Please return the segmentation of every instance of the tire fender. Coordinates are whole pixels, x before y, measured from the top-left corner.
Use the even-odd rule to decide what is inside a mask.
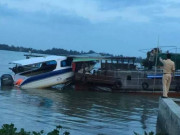
[[[120,89],[122,86],[122,82],[119,80],[115,82],[113,87],[116,89]]]
[[[149,84],[147,82],[143,82],[142,84],[142,88],[143,90],[147,90],[149,88]]]

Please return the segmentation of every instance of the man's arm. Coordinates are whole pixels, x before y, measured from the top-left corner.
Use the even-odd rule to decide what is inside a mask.
[[[160,56],[159,58],[160,62],[164,64],[164,62],[162,58]]]
[[[175,74],[175,64],[173,64],[172,73],[173,80],[174,80]]]
[[[172,80],[174,80],[175,76],[175,70],[173,70],[172,73]]]

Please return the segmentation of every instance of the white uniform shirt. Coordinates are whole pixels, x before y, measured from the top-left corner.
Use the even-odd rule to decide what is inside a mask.
[[[175,71],[175,65],[173,61],[169,59],[166,60],[162,60],[160,57],[160,60],[163,64],[163,73],[170,74],[174,71]]]

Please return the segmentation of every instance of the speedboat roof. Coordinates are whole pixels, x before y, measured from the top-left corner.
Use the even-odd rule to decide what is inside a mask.
[[[56,56],[52,55],[52,56],[39,57],[35,57],[33,58],[20,60],[16,61],[10,62],[10,64],[16,64],[24,66],[26,65],[30,65],[38,63],[47,62],[45,61],[59,60],[64,60],[68,57],[62,56]]]
[[[70,55],[67,57],[72,58],[73,58],[73,62],[83,62],[94,61],[98,61],[106,57],[99,55],[101,54],[94,53],[92,54],[88,54],[74,55]]]

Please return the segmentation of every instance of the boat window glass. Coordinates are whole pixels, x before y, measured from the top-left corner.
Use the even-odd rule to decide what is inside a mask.
[[[17,65],[10,69],[15,73],[15,74],[24,72],[32,70],[36,70],[37,69],[42,65],[38,63],[39,64],[25,65],[26,66]]]
[[[102,60],[102,63],[105,63],[106,61],[107,60]]]
[[[124,62],[126,64],[128,64],[128,59],[125,59]]]
[[[113,60],[113,64],[114,62],[116,65],[117,61],[118,60]]]
[[[122,60],[118,60],[118,63],[122,63]]]
[[[53,60],[54,61],[49,61],[45,63],[48,65],[56,65],[57,63],[57,62]]]
[[[54,59],[53,61],[49,61],[41,63],[41,67],[39,68],[47,68],[54,67],[55,68],[57,64],[57,63]]]
[[[52,71],[55,69],[56,69],[57,62],[55,60],[44,62],[43,63],[39,63],[31,65],[28,65],[30,66],[25,68],[29,70],[25,70],[27,71],[22,73],[19,75],[30,76],[39,75],[40,74]]]
[[[42,65],[40,63],[36,63],[38,64],[26,65],[23,67],[27,68],[32,69],[30,68],[34,69],[38,68]]]
[[[61,67],[64,67],[71,66],[72,62],[72,60],[70,59],[65,60],[61,61]]]
[[[111,60],[107,60],[107,63],[111,63]]]
[[[127,80],[131,80],[131,75],[128,75],[127,78]]]
[[[25,71],[38,69],[41,65],[40,63],[36,64],[28,65],[23,66],[25,70]]]
[[[133,64],[133,60],[131,58],[129,61],[129,64]]]

